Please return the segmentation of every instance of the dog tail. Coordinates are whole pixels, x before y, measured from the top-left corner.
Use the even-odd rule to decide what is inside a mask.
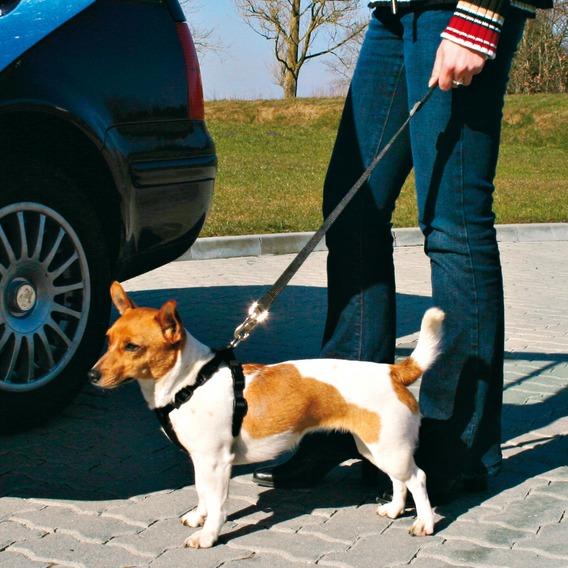
[[[444,312],[438,308],[430,308],[423,316],[418,342],[416,347],[410,356],[400,363],[391,366],[391,376],[400,383],[407,386],[416,381],[425,371],[429,369],[437,357],[442,334],[442,323],[445,317]]]

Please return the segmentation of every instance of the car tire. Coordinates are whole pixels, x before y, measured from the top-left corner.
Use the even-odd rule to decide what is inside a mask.
[[[71,401],[85,383],[88,370],[99,354],[109,318],[110,303],[109,299],[110,267],[106,243],[101,225],[88,196],[82,194],[79,182],[47,164],[25,165],[4,166],[0,172],[0,434],[20,431],[37,425],[54,416]]]

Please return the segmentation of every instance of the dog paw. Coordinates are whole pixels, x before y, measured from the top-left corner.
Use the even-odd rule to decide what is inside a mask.
[[[205,532],[201,530],[195,533],[186,539],[183,546],[190,548],[208,548],[212,547],[216,540],[216,537],[210,533]]]
[[[376,513],[380,516],[387,517],[391,519],[395,519],[399,517],[405,510],[400,508],[395,504],[391,503],[387,503],[378,507]]]
[[[196,509],[195,509],[183,515],[180,520],[183,525],[193,528],[196,528],[200,526],[203,526],[206,516],[202,514]]]
[[[434,531],[433,522],[431,521],[426,521],[422,519],[417,519],[409,530],[409,534],[413,536],[425,536],[432,535]]]

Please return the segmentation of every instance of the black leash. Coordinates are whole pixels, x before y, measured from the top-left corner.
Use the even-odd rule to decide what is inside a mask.
[[[258,324],[263,322],[267,318],[269,309],[274,301],[287,285],[319,243],[336,220],[353,198],[358,191],[369,178],[376,167],[398,138],[404,131],[416,113],[421,109],[431,96],[437,87],[432,85],[421,100],[412,107],[407,118],[387,144],[377,154],[365,171],[328,216],[318,230],[310,239],[268,291],[258,300],[252,304],[244,321],[236,328],[233,339],[229,342],[228,347],[234,349],[238,344],[247,339]]]
[[[247,411],[247,403],[244,397],[245,378],[241,365],[234,355],[234,348],[249,337],[251,332],[266,319],[270,307],[318,244],[364,183],[368,180],[375,168],[406,128],[413,117],[429,99],[436,87],[432,86],[424,97],[413,106],[407,118],[384,148],[379,151],[365,171],[328,216],[318,230],[310,239],[277,280],[261,298],[252,304],[245,320],[236,328],[233,338],[225,349],[216,351],[214,357],[202,367],[194,384],[183,388],[175,394],[174,401],[166,406],[154,409],[164,431],[170,440],[186,451],[176,434],[169,417],[170,413],[191,399],[196,389],[206,383],[217,371],[224,364],[228,366],[232,375],[234,394],[232,430],[233,438],[239,435],[242,423]]]

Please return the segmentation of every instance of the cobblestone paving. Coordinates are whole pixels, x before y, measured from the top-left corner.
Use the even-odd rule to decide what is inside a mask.
[[[153,416],[147,411],[135,384],[110,393],[88,388],[64,414],[45,428],[0,440],[0,567],[121,567],[125,566],[236,568],[242,566],[279,568],[297,565],[344,567],[411,566],[415,568],[478,567],[568,567],[568,418],[568,242],[537,244],[502,244],[506,284],[507,326],[504,422],[504,471],[487,492],[462,498],[437,510],[437,531],[434,537],[419,539],[407,535],[413,512],[394,522],[375,516],[374,492],[359,482],[357,462],[338,467],[323,485],[311,490],[283,491],[261,489],[250,483],[250,470],[238,469],[231,483],[230,514],[219,546],[198,552],[180,547],[190,531],[177,518],[196,504],[191,465],[160,433]],[[127,283],[138,303],[156,305],[168,298],[177,298],[186,326],[200,339],[216,346],[226,341],[247,305],[282,269],[291,257],[266,257],[175,263]],[[273,361],[312,356],[317,353],[325,302],[324,279],[325,253],[315,253],[274,308],[269,326],[255,334],[240,352],[243,360]],[[419,248],[405,248],[396,250],[399,290],[399,348],[403,355],[415,340],[420,317],[429,303],[428,264]]]

